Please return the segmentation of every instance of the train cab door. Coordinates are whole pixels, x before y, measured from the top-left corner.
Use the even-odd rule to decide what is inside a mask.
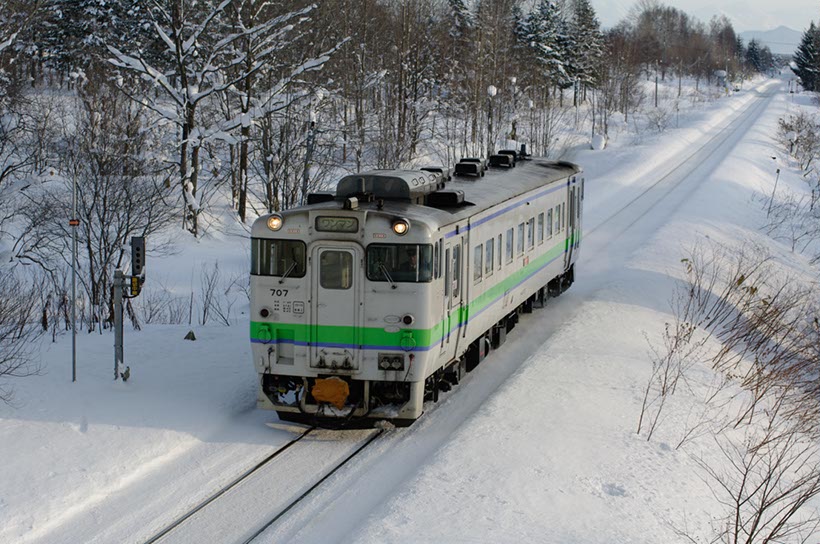
[[[310,366],[314,368],[332,368],[355,369],[359,367],[360,352],[359,347],[362,343],[362,283],[361,272],[362,252],[358,246],[348,245],[316,246],[312,252],[312,289],[310,335]]]
[[[455,356],[459,335],[458,327],[462,308],[462,277],[461,273],[463,257],[460,237],[445,243],[443,266],[444,278],[444,318],[441,343],[441,354],[446,354],[448,359]]]

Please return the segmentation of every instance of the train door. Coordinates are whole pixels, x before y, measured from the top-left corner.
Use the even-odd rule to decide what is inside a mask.
[[[351,369],[359,367],[360,350],[362,330],[361,289],[362,279],[360,275],[362,256],[359,246],[321,246],[314,248],[312,255],[313,273],[312,282],[310,366],[316,368],[342,368]]]
[[[573,251],[576,246],[576,241],[578,234],[578,227],[577,214],[578,204],[577,200],[579,193],[577,186],[573,183],[569,187],[567,205],[567,211],[566,254],[565,269],[568,269],[572,262]]]
[[[460,239],[445,242],[444,259],[444,279],[445,283],[444,294],[444,318],[441,345],[441,351],[449,359],[455,356],[458,342],[459,332],[458,327],[462,311],[462,276],[461,272],[463,259]]]

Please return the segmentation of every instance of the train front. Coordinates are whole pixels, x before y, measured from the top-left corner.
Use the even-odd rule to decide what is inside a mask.
[[[433,235],[418,207],[404,199],[388,200],[376,199],[372,191],[378,189],[378,182],[367,186],[361,178],[359,197],[345,197],[259,218],[252,229],[251,298],[251,338],[254,363],[259,376],[258,406],[278,411],[280,419],[329,426],[368,426],[375,420],[390,420],[399,425],[408,424],[421,415],[428,362],[438,320],[431,309],[435,297]]]

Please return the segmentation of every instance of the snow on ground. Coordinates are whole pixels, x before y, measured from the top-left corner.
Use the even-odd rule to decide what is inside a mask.
[[[659,222],[663,228],[638,232],[647,242],[621,262],[587,275],[583,264],[597,258],[584,247],[575,287],[567,295],[581,306],[573,311],[571,320],[554,333],[478,413],[453,436],[389,502],[369,515],[368,522],[348,538],[357,542],[430,542],[444,535],[458,542],[548,542],[552,543],[657,542],[685,541],[682,534],[705,540],[723,512],[701,475],[692,453],[718,463],[715,451],[708,451],[709,438],[688,447],[675,449],[682,428],[671,423],[649,443],[635,434],[643,392],[650,372],[649,347],[642,334],[656,339],[671,316],[666,302],[671,297],[684,249],[706,240],[736,246],[749,239],[767,242],[757,229],[766,215],[759,199],[771,193],[774,177],[772,139],[778,118],[791,107],[783,92],[707,178],[697,183],[696,191],[681,206]],[[729,110],[715,108],[709,121],[674,133],[678,142],[616,150],[608,157],[591,152],[575,157],[587,170],[586,226],[594,226],[609,214],[609,204],[621,193],[612,187],[637,187],[648,172],[659,170],[700,135],[729,115]],[[777,245],[768,244],[805,273],[808,264]],[[784,175],[793,191],[806,191],[794,173]],[[753,95],[749,93],[732,103],[732,110],[743,106]],[[499,350],[489,364],[504,364],[504,352]],[[635,223],[633,229],[646,229],[652,218]],[[685,417],[686,412],[669,415],[672,419]],[[585,282],[597,284],[593,293]]]
[[[714,499],[698,476],[690,451],[676,450],[672,434],[647,442],[635,435],[641,395],[649,373],[648,345],[643,333],[654,339],[669,316],[668,305],[683,248],[704,237],[730,244],[761,236],[757,228],[766,214],[757,198],[771,193],[774,172],[772,140],[777,120],[791,105],[782,89],[752,130],[726,154],[709,160],[721,164],[696,182],[678,207],[660,208],[624,232],[631,241],[604,258],[595,254],[594,238],[584,247],[575,286],[530,325],[529,343],[546,342],[439,448],[417,463],[377,507],[357,507],[357,502],[337,505],[341,533],[321,524],[298,531],[296,541],[419,542],[668,542],[676,540],[675,528],[702,536],[718,510]],[[112,336],[80,334],[77,384],[70,381],[70,337],[64,336],[42,348],[43,375],[16,381],[16,404],[0,409],[0,542],[127,542],[134,529],[159,528],[290,438],[290,433],[263,425],[276,415],[255,410],[255,373],[250,360],[246,326],[242,322],[230,327],[148,326],[142,332],[126,331],[126,360],[133,376],[127,384],[113,382]],[[585,228],[589,232],[648,188],[653,180],[714,135],[763,90],[777,88],[780,83],[763,81],[755,89],[727,97],[681,116],[680,127],[636,143],[624,134],[611,140],[606,151],[580,151],[572,158],[586,170]],[[217,260],[230,274],[246,260],[245,242],[239,235],[209,239],[149,266],[149,279],[193,276],[192,267]],[[446,409],[479,382],[484,367],[440,407]],[[800,180],[783,165],[782,187],[803,191]],[[394,431],[398,437],[434,430],[420,422],[408,430]],[[505,350],[498,350],[484,365],[504,366]],[[195,343],[181,339],[191,327],[198,334]],[[806,266],[802,259],[785,255],[794,266]]]

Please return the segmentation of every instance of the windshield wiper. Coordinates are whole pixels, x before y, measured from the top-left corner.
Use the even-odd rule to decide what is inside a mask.
[[[383,273],[385,277],[390,284],[392,289],[396,289],[396,285],[393,281],[387,269],[383,263],[379,263],[379,267]]]
[[[281,285],[287,277],[288,277],[291,272],[296,266],[297,265],[296,261],[293,261],[290,266],[284,274],[279,281]]]

